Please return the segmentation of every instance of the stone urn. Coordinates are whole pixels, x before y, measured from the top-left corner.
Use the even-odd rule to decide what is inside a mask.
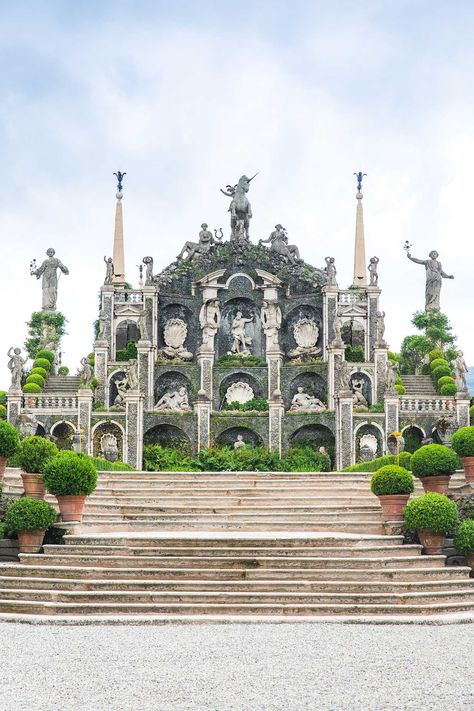
[[[45,489],[42,474],[37,473],[33,473],[21,472],[21,476],[25,495],[31,498],[44,499],[45,493]]]
[[[436,533],[426,530],[418,530],[418,534],[420,541],[421,545],[423,546],[424,550],[427,555],[442,555],[445,541],[445,535]]]
[[[63,496],[56,496],[57,500],[61,519],[64,522],[81,522],[83,517],[86,495],[65,495]]]
[[[19,544],[19,553],[36,553],[40,551],[42,546],[45,533],[45,530],[26,530],[17,532]]]
[[[434,476],[420,477],[420,480],[426,493],[431,492],[447,495],[449,489],[450,475],[436,475]]]
[[[385,522],[394,522],[403,521],[403,513],[411,494],[391,494],[389,495],[379,495],[378,498],[382,508],[383,517]]]
[[[474,485],[474,456],[467,456],[462,458],[465,478],[468,483]]]

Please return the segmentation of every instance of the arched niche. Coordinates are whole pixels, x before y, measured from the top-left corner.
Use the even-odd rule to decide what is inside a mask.
[[[301,427],[294,431],[289,439],[290,446],[304,445],[308,445],[318,449],[323,446],[326,448],[329,454],[334,451],[335,443],[335,438],[333,433],[327,426],[319,424],[309,424]]]
[[[155,404],[161,399],[164,394],[176,391],[183,387],[186,389],[190,406],[194,397],[194,392],[190,380],[181,372],[173,370],[169,370],[164,373],[156,380],[154,402]]]
[[[309,304],[300,304],[291,310],[284,319],[280,333],[280,341],[282,349],[286,354],[296,349],[299,345],[295,338],[295,327],[300,320],[308,319],[314,322],[319,331],[317,340],[315,346],[322,351],[318,354],[307,355],[307,358],[313,360],[320,357],[322,352],[323,336],[323,322],[322,311],[314,306]]]
[[[123,447],[124,443],[124,433],[122,428],[118,423],[111,421],[104,421],[95,425],[92,431],[92,443],[93,455],[97,457],[103,457],[102,447],[101,449],[102,438],[106,435],[111,434],[116,438],[118,451],[118,461],[123,461],[124,457],[124,451]]]
[[[287,392],[284,393],[284,397],[285,405],[287,409],[291,406],[293,398],[297,391],[298,387],[303,387],[305,393],[316,397],[324,403],[327,403],[327,385],[325,379],[317,373],[304,372],[306,373],[301,373],[290,382]]]
[[[344,343],[353,347],[359,346],[365,349],[365,330],[364,325],[361,321],[351,318],[343,323],[341,330],[341,336]]]
[[[233,447],[234,443],[237,441],[238,435],[241,435],[245,444],[250,445],[255,447],[262,446],[263,441],[260,435],[252,429],[246,427],[236,426],[227,429],[220,433],[217,439],[218,446],[226,446]]]
[[[139,338],[139,330],[136,322],[128,319],[118,322],[116,329],[116,350],[124,349],[129,341],[138,342]]]
[[[356,461],[370,461],[383,455],[384,453],[384,433],[382,429],[374,423],[363,423],[355,429],[355,447]]]
[[[246,346],[252,355],[263,357],[264,354],[260,313],[260,308],[252,299],[239,296],[228,300],[221,306],[221,324],[218,332],[217,345],[218,357],[225,355],[231,351],[233,342],[233,338],[231,333],[232,323],[239,311],[245,319],[251,319],[251,321],[245,325],[245,332],[247,337],[251,339],[251,343]],[[245,277],[236,277],[235,281],[239,278]]]
[[[255,398],[263,396],[263,389],[257,380],[250,374],[236,371],[223,378],[219,385],[219,409],[223,408],[226,402],[226,393],[228,389],[232,384],[240,382],[246,383],[253,391]]]
[[[57,446],[60,450],[72,450],[73,448],[74,437],[76,430],[74,426],[70,423],[65,421],[62,421],[55,424],[51,427],[51,434],[54,438]]]
[[[187,450],[191,448],[191,443],[187,434],[180,428],[176,426],[168,424],[159,424],[152,427],[145,432],[144,439],[144,445],[159,445],[163,447],[168,447],[183,448]]]
[[[370,376],[366,373],[359,371],[355,371],[357,372],[352,373],[350,377],[349,384],[350,390],[353,391],[353,386],[354,382],[358,381],[362,382],[362,393],[367,401],[369,406],[373,404],[373,394],[372,382]]]
[[[402,434],[405,440],[405,445],[404,450],[408,452],[413,453],[422,446],[422,441],[424,440],[425,436],[423,429],[415,425],[409,425],[402,430]]]
[[[198,348],[201,342],[201,329],[197,318],[193,311],[186,305],[177,302],[168,304],[159,308],[158,321],[158,348],[160,349],[166,346],[164,338],[164,329],[167,322],[173,319],[180,319],[187,325],[187,334],[183,346],[185,350],[195,355]]]
[[[127,375],[126,370],[120,369],[111,374],[109,378],[109,407],[114,406],[116,397],[118,396],[117,382],[124,379]]]

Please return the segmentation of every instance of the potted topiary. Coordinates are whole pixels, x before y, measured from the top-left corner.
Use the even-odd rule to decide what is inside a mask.
[[[414,490],[414,483],[412,474],[406,469],[400,466],[394,465],[383,466],[373,474],[371,481],[371,490],[378,498],[382,508],[383,517],[385,521],[403,521],[403,511],[411,494]]]
[[[469,566],[474,569],[474,519],[465,519],[460,525],[457,530],[454,542],[455,547],[458,551],[466,556]]]
[[[450,476],[455,472],[458,465],[458,459],[454,451],[447,447],[439,444],[431,444],[420,447],[417,451],[413,453],[411,460],[411,467],[413,475],[421,479],[425,492],[432,491],[443,494],[448,494]]]
[[[57,497],[62,521],[77,522],[82,521],[85,501],[86,496],[91,494],[95,490],[97,483],[97,471],[87,455],[64,450],[47,462],[44,471],[44,481],[47,491]]]
[[[0,419],[0,481],[2,481],[4,476],[7,459],[15,454],[19,446],[20,441],[19,438],[19,434],[16,428],[10,423]]]
[[[21,475],[23,483],[23,487],[26,495],[32,498],[43,499],[45,492],[43,480],[43,474],[44,468],[49,459],[58,453],[58,449],[54,443],[40,436],[33,435],[25,437],[20,444],[18,455],[18,461],[22,471]]]
[[[412,530],[417,530],[420,541],[427,555],[437,555],[442,553],[446,534],[454,530],[458,522],[458,512],[455,502],[442,494],[431,492],[410,501],[405,508],[404,517],[407,527]]]
[[[56,522],[58,514],[50,504],[42,500],[27,497],[23,497],[14,501],[8,508],[5,517],[5,524],[8,531],[17,533],[19,542],[19,550],[23,553],[37,553],[41,548],[46,530]]]
[[[461,428],[454,433],[452,440],[452,446],[455,452],[462,458],[465,477],[467,482],[474,484],[474,426],[467,426]]]

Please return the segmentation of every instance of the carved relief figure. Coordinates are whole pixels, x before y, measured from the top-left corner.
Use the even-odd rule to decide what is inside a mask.
[[[49,248],[46,253],[48,257],[39,268],[32,271],[30,275],[34,275],[39,279],[42,275],[42,311],[55,311],[57,302],[58,276],[58,269],[66,275],[70,274],[68,268],[62,264],[60,260],[54,257],[56,251],[52,248]]]
[[[82,366],[79,374],[81,379],[81,386],[85,388],[90,387],[93,376],[93,369],[89,362],[87,357],[83,357],[80,362]]]
[[[343,360],[338,363],[336,370],[337,376],[337,388],[336,392],[352,389],[350,385],[350,380],[352,373],[353,369],[353,365],[349,362]]]
[[[268,301],[263,301],[261,312],[261,319],[263,328],[267,341],[267,348],[278,346],[278,332],[281,326],[282,320],[282,315],[280,307],[276,302]]]
[[[463,356],[463,352],[459,350],[456,357],[454,365],[454,375],[457,387],[458,392],[463,392],[467,391],[467,387],[466,374],[468,371],[468,367],[465,360]]]
[[[378,311],[376,317],[376,339],[378,343],[384,343],[385,323],[385,312]]]
[[[21,382],[23,371],[23,367],[27,361],[27,359],[23,359],[20,348],[16,348],[10,347],[7,353],[8,359],[9,357],[8,368],[11,373],[11,389],[21,390]]]
[[[167,392],[157,401],[155,408],[157,410],[164,410],[185,411],[190,409],[187,391],[183,385],[177,391]]]
[[[231,334],[233,338],[233,341],[230,353],[232,354],[237,353],[243,355],[250,355],[250,350],[246,347],[252,343],[252,339],[245,334],[245,325],[252,322],[254,318],[247,318],[243,317],[242,312],[238,311],[232,322],[231,330]]]
[[[249,230],[250,219],[252,218],[252,212],[250,203],[246,195],[248,193],[251,180],[256,176],[249,178],[244,175],[239,180],[236,186],[227,185],[225,190],[220,189],[223,194],[233,198],[228,209],[231,214],[231,240],[250,239]]]
[[[97,340],[100,340],[104,338],[105,331],[106,327],[106,317],[104,309],[101,309],[99,313],[98,324]]]
[[[398,364],[388,359],[387,363],[386,380],[385,385],[387,393],[395,393],[395,386],[398,375]]]
[[[354,379],[351,383],[351,387],[353,394],[353,401],[355,407],[368,407],[368,402],[362,392],[363,388],[363,381],[358,379]]]
[[[202,345],[213,348],[214,342],[214,337],[220,325],[220,307],[218,299],[208,299],[202,305],[199,316],[199,320],[202,331]]]
[[[105,433],[100,440],[100,446],[101,452],[104,458],[108,461],[113,462],[117,461],[119,452],[118,449],[118,445],[116,436],[111,433]]]
[[[125,397],[129,388],[128,383],[128,379],[126,375],[120,379],[115,381],[115,385],[117,389],[118,393],[114,400],[114,405],[116,406],[125,407]]]
[[[292,400],[290,411],[307,410],[318,412],[326,411],[326,406],[317,398],[306,393],[305,394],[304,388],[300,386],[297,391]]]
[[[127,374],[128,384],[129,388],[134,390],[138,389],[138,364],[137,359],[130,359]]]
[[[313,318],[302,318],[297,321],[293,328],[293,332],[297,347],[288,352],[288,358],[297,358],[306,355],[317,355],[321,352],[321,348],[316,346],[319,336],[319,330]]]
[[[369,461],[373,460],[376,456],[378,448],[378,442],[376,436],[372,434],[368,433],[363,435],[360,439],[359,446],[360,457],[361,461]]]
[[[378,264],[380,260],[375,256],[370,258],[370,261],[368,266],[369,278],[369,282],[370,286],[378,286]]]
[[[336,276],[337,272],[335,265],[335,257],[325,257],[326,266],[325,270],[327,275],[327,285],[330,286],[338,287]]]
[[[185,261],[192,261],[195,255],[200,255],[207,254],[214,243],[215,245],[215,239],[209,229],[207,224],[203,223],[201,226],[201,230],[199,233],[199,242],[186,241],[186,242],[177,258],[179,260],[184,259],[185,251],[187,254]],[[222,237],[218,237],[216,232],[216,238],[219,242]]]
[[[420,260],[412,257],[409,251],[407,251],[407,257],[415,263],[424,265],[426,270],[425,305],[425,311],[433,310],[440,311],[440,294],[443,278],[454,279],[454,275],[449,275],[444,272],[441,264],[437,259],[439,255],[437,251],[434,250],[429,253],[429,259],[425,260]]]
[[[163,335],[166,346],[159,350],[159,355],[172,359],[178,359],[186,361],[192,360],[193,354],[184,347],[188,331],[187,325],[182,319],[174,318],[167,321],[163,330]]]
[[[154,284],[153,265],[153,258],[150,256],[145,256],[142,261],[146,266],[145,275],[145,286],[149,286]]]
[[[148,340],[148,330],[147,317],[148,313],[146,309],[140,311],[138,318],[138,323],[137,323],[139,331],[140,336],[140,340],[144,340],[144,341]]]
[[[104,281],[104,285],[108,285],[112,284],[114,275],[114,267],[112,257],[108,257],[104,256],[104,261],[106,265],[106,275]]]
[[[342,329],[341,313],[337,309],[333,321],[333,327],[334,337],[332,343],[337,346],[342,344],[341,327]]]
[[[286,230],[281,224],[277,224],[274,231],[270,235],[268,239],[264,240],[259,240],[259,245],[270,243],[270,250],[285,257],[293,264],[300,260],[299,250],[297,246],[288,244],[288,239]]]

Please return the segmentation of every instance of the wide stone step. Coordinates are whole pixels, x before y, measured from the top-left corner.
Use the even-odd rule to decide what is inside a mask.
[[[153,532],[157,530],[173,532],[181,532],[185,530],[199,532],[203,530],[219,532],[269,532],[280,533],[292,531],[303,532],[334,532],[369,534],[383,534],[383,525],[367,521],[345,522],[319,522],[315,520],[267,521],[238,522],[225,520],[219,522],[216,518],[209,520],[202,518],[195,521],[187,521],[185,525],[180,521],[162,521],[158,522],[153,518],[147,520],[143,519],[131,520],[95,519],[91,514],[91,517],[78,526],[78,532],[82,533],[91,531],[103,533],[110,532]]]
[[[154,512],[141,511],[133,512],[123,511],[119,513],[108,512],[104,510],[96,512],[86,512],[83,520],[114,520],[135,521],[139,520],[148,521],[153,521],[157,524],[169,522],[180,523],[184,525],[188,523],[202,522],[203,524],[222,521],[227,522],[233,521],[250,523],[272,522],[284,521],[289,523],[301,519],[315,520],[319,523],[362,521],[371,523],[382,522],[380,509],[364,511],[339,511],[329,512],[317,510],[305,512],[279,511],[274,512],[265,510],[253,512],[249,510],[211,511],[201,513],[189,511],[169,513],[163,513],[158,509]]]
[[[342,516],[347,517],[359,516],[367,519],[374,517],[374,520],[380,520],[381,508],[378,503],[373,504],[344,506],[318,505],[313,506],[303,504],[287,506],[269,504],[249,506],[246,502],[240,506],[228,505],[226,501],[218,505],[169,505],[165,503],[157,504],[144,504],[137,506],[132,506],[120,503],[90,503],[87,507],[87,514],[99,514],[103,515],[116,514],[121,514],[127,517],[132,516],[150,516],[166,514],[179,516],[214,515],[224,515],[228,517],[249,517],[265,515],[290,517],[299,514],[313,514],[323,517],[328,517],[328,520],[338,519]]]

